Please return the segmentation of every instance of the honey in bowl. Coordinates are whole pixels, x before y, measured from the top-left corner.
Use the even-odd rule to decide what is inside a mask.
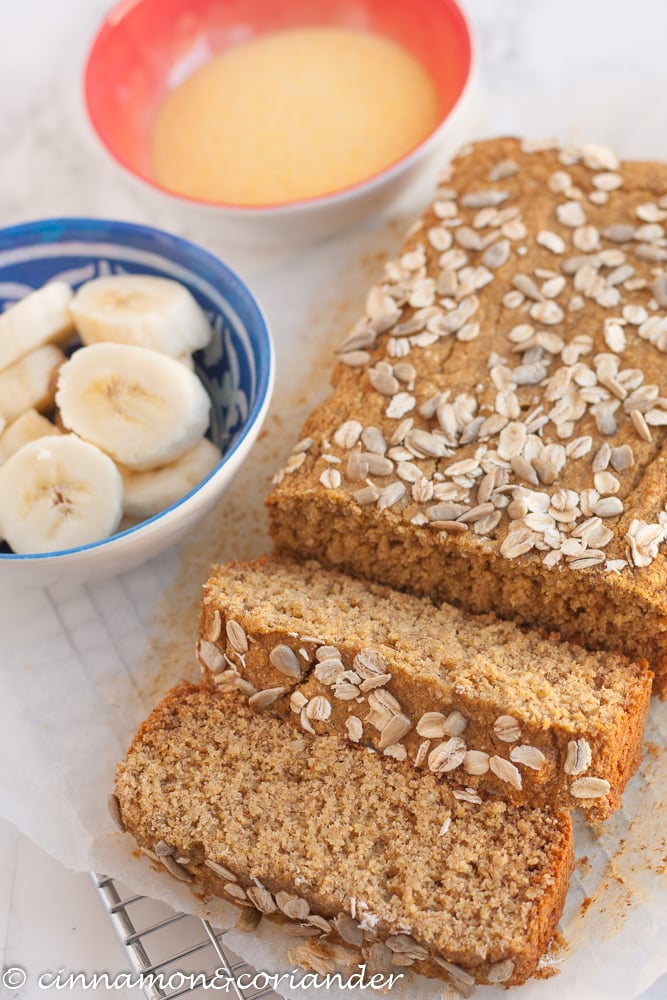
[[[403,157],[435,128],[440,114],[434,82],[420,62],[403,47],[379,35],[337,27],[288,29],[264,35],[220,53],[169,93],[158,114],[152,137],[152,159],[155,179],[168,190],[198,199],[233,205],[272,205],[326,195],[367,179]]]

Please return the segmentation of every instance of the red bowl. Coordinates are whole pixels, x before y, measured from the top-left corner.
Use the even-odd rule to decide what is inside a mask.
[[[432,147],[450,113],[463,94],[471,72],[471,41],[468,26],[454,0],[230,0],[124,0],[109,13],[94,40],[85,69],[85,96],[89,117],[99,138],[113,158],[137,178],[178,199],[242,215],[280,213],[281,209],[330,202],[396,172]],[[439,97],[439,121],[432,133],[397,163],[391,164],[375,176],[349,188],[322,197],[277,205],[248,207],[209,202],[176,194],[158,184],[151,169],[150,142],[155,117],[168,91],[215,54],[258,35],[285,28],[331,25],[367,31],[389,38],[413,53],[430,73]]]

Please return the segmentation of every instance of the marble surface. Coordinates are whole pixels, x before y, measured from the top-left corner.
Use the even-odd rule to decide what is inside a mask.
[[[49,215],[107,216],[150,223],[179,232],[219,253],[246,278],[259,295],[277,334],[287,323],[302,323],[319,298],[328,303],[329,289],[316,289],[317,261],[327,260],[332,286],[355,283],[348,273],[359,254],[375,254],[391,229],[391,219],[372,220],[328,247],[290,250],[281,255],[248,252],[228,244],[214,216],[193,215],[148,194],[110,162],[91,133],[82,105],[81,78],[86,51],[98,23],[110,6],[107,0],[23,0],[3,7],[3,28],[0,38],[0,214],[3,225]],[[667,5],[661,0],[635,0],[629,5],[618,0],[467,0],[464,5],[478,39],[478,76],[474,96],[461,132],[467,137],[505,132],[572,135],[617,144],[625,155],[666,155],[667,109],[661,96],[665,91],[664,39],[667,35]],[[68,872],[8,823],[0,821],[0,965],[20,965],[34,973],[47,968],[102,970],[129,968],[86,874]],[[310,291],[298,307],[286,300],[285,273]],[[287,357],[278,342],[278,393],[288,392]],[[407,214],[425,198],[423,187],[408,195],[396,215]],[[667,981],[651,984],[641,1000],[660,1000],[667,995]],[[42,995],[31,985],[20,991],[0,990],[0,996],[31,998]],[[80,1000],[90,992],[74,989],[67,994]],[[139,997],[139,991],[125,990],[118,997]],[[4,764],[20,768],[18,760]]]

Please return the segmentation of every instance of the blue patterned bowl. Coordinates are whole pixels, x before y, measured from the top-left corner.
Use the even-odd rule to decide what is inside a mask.
[[[50,554],[18,555],[0,549],[0,589],[53,585],[66,580],[79,581],[112,575],[146,561],[184,537],[218,501],[247,456],[259,432],[269,406],[274,380],[274,350],[265,317],[250,291],[225,264],[201,248],[178,237],[145,226],[95,219],[48,219],[0,230],[0,311],[50,280],[61,279],[75,287],[96,276],[120,273],[143,273],[171,278],[185,284],[209,316],[215,334],[210,345],[195,355],[196,368],[212,399],[210,438],[222,448],[223,456],[216,468],[193,490],[159,514],[104,541]]]

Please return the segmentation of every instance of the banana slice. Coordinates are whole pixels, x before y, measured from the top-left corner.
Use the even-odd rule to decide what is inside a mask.
[[[11,423],[24,412],[31,408],[45,411],[53,407],[55,374],[65,359],[63,352],[54,345],[45,345],[26,355],[0,373],[0,414],[7,423]]]
[[[204,438],[196,445],[175,461],[161,468],[142,472],[134,472],[121,468],[124,486],[124,511],[127,516],[139,519],[145,519],[153,516],[171,505],[196,486],[220,462],[221,452],[210,440]]]
[[[83,545],[103,539],[115,531],[122,517],[123,489],[121,475],[111,459],[96,447],[71,434],[39,438],[26,444],[15,453],[0,470],[0,527],[3,536],[16,554],[54,552]]]
[[[49,420],[34,409],[29,409],[20,416],[0,434],[0,465],[4,464],[9,458],[25,444],[33,440],[50,435],[61,434],[59,428]]]
[[[175,359],[141,347],[108,343],[87,346],[76,351],[60,370],[56,398],[63,424],[82,438],[95,444],[119,463],[133,470],[143,470],[165,465],[179,457],[203,436],[209,424],[210,400],[199,378]]]
[[[125,343],[140,346],[173,356],[191,353],[207,345],[212,337],[211,327],[203,311],[186,287],[173,280],[149,275],[115,275],[95,279],[81,286],[73,298],[70,308],[77,329],[84,344],[107,342]]]
[[[68,339],[74,329],[69,307],[73,294],[68,283],[55,281],[29,294],[0,315],[0,372],[42,345],[52,342],[62,343]]]

